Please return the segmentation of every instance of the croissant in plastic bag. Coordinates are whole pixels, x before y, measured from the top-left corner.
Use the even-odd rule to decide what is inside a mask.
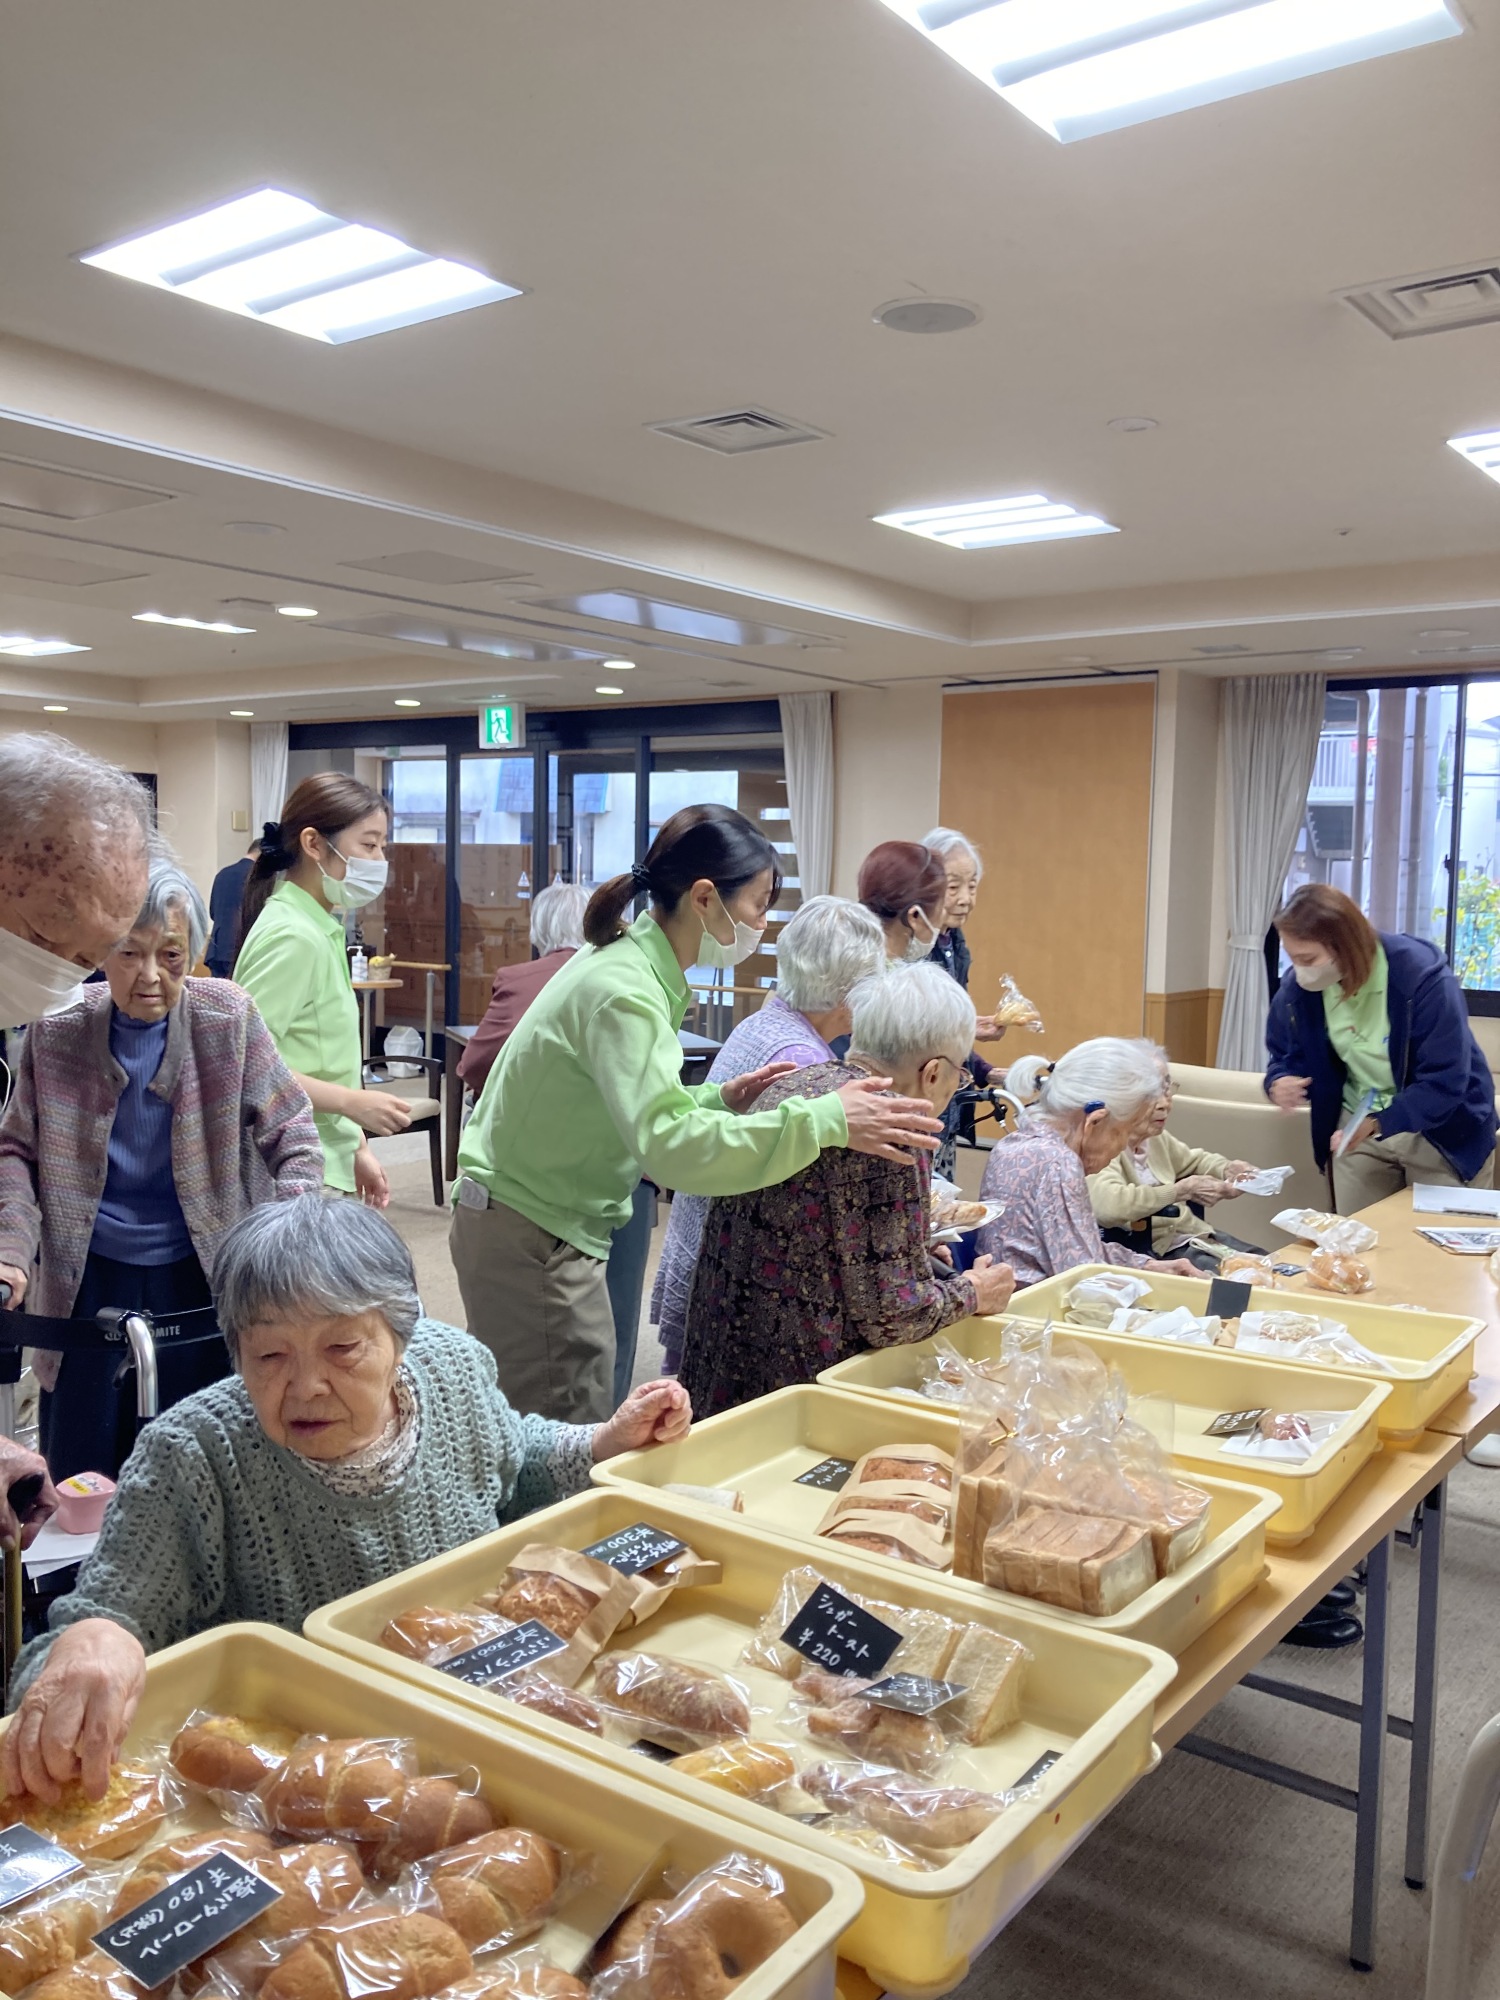
[[[265,1721],[195,1709],[169,1746],[169,1761],[182,1779],[204,1790],[249,1793],[283,1765],[299,1736],[295,1730]]]
[[[12,1994],[88,1955],[93,1935],[109,1916],[118,1878],[113,1872],[101,1871],[76,1878],[33,1900],[21,1909],[10,1909],[0,1916],[0,1986]]]
[[[512,1827],[486,1833],[414,1865],[407,1882],[416,1907],[429,1908],[451,1925],[471,1952],[505,1947],[539,1930],[551,1912],[579,1882],[582,1871],[577,1860],[540,1834],[526,1828]]]
[[[733,1853],[698,1876],[669,1901],[655,1899],[627,1915],[604,1944],[591,1992],[594,2000],[719,2000],[765,1963],[794,1936],[799,1924],[786,1898],[784,1880],[774,1866]]]
[[[357,1840],[379,1842],[395,1831],[404,1794],[419,1773],[415,1745],[408,1739],[336,1739],[309,1736],[298,1743],[281,1768],[261,1783],[256,1796],[270,1828],[303,1839],[329,1833],[343,1833]]]
[[[399,1996],[399,2000],[425,2000],[474,1972],[472,1958],[455,1930],[443,1920],[421,1911],[392,1913],[378,1904],[346,1914],[314,1929],[281,1960],[261,1987],[262,2000],[368,2000],[377,1995]]]
[[[447,1989],[443,2000],[589,2000],[588,1988],[580,1979],[551,1965],[537,1952],[529,1950],[507,1957]]]

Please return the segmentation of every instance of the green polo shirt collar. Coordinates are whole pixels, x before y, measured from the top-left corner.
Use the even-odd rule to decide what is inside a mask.
[[[345,938],[344,924],[341,918],[335,916],[316,898],[288,878],[284,878],[274,892],[276,896],[292,904],[304,918],[312,920],[339,940],[342,949]]]
[[[690,996],[685,977],[670,940],[649,913],[642,913],[628,928],[626,936],[642,953],[670,1002],[674,1029],[680,1029],[688,1008]]]

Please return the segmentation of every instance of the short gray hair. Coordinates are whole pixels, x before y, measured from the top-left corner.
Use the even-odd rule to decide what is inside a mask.
[[[922,844],[946,864],[950,855],[956,852],[964,852],[974,863],[976,884],[983,876],[983,865],[979,851],[963,834],[953,829],[940,826],[931,830],[923,839]]]
[[[1026,1104],[1034,1103],[1041,1114],[1063,1119],[1084,1112],[1090,1104],[1101,1104],[1117,1122],[1132,1120],[1161,1094],[1160,1053],[1152,1043],[1115,1037],[1096,1037],[1075,1046],[1052,1065],[1044,1056],[1026,1056],[1010,1066],[1004,1078],[1006,1090]]]
[[[83,821],[105,838],[146,838],[151,828],[151,801],[145,788],[131,775],[52,732],[24,732],[0,738],[0,852],[16,847],[44,828],[57,829],[70,822]]]
[[[803,1013],[829,1011],[845,1003],[853,987],[862,979],[883,971],[887,959],[883,925],[863,904],[839,896],[819,895],[804,901],[781,931],[777,943],[777,995],[789,1006]]]
[[[195,966],[200,960],[208,938],[210,921],[201,893],[183,868],[176,855],[158,834],[151,838],[146,897],[131,930],[165,927],[173,910],[180,910],[186,925],[191,962]]]
[[[554,883],[537,894],[533,901],[530,919],[530,942],[541,956],[566,948],[581,948],[584,942],[583,919],[591,892],[582,886],[568,883]]]
[[[396,1230],[375,1211],[356,1200],[340,1200],[313,1192],[253,1208],[226,1232],[215,1255],[212,1283],[218,1320],[232,1360],[238,1368],[240,1339],[249,1329],[270,1319],[315,1316],[355,1317],[373,1311],[382,1314],[403,1349],[423,1315],[411,1255]]]
[[[973,1045],[976,1011],[968,995],[942,966],[926,961],[911,965],[893,965],[887,971],[861,983],[851,995],[852,1019],[851,1046],[859,1053],[891,1066],[944,1054],[962,1067]]]

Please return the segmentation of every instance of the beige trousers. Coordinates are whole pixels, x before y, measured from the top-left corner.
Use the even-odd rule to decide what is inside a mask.
[[[1436,1147],[1419,1134],[1400,1134],[1387,1139],[1370,1139],[1332,1163],[1335,1208],[1341,1214],[1349,1215],[1417,1182],[1447,1186],[1464,1185],[1485,1188],[1493,1186],[1494,1152],[1471,1181],[1463,1182]]]
[[[612,1414],[615,1332],[603,1261],[589,1256],[544,1230],[514,1210],[493,1201],[486,1210],[455,1205],[450,1230],[450,1250],[466,1312],[468,1330],[494,1354],[501,1388],[516,1410],[573,1423],[601,1423]]]

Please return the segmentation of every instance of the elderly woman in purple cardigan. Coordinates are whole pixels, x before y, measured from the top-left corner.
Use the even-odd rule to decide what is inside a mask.
[[[778,985],[762,1007],[733,1028],[708,1073],[708,1082],[724,1083],[773,1062],[786,1062],[801,1070],[834,1060],[829,1042],[850,1032],[849,992],[859,980],[885,967],[886,949],[882,925],[862,904],[826,894],[806,900],[783,928],[777,944]],[[679,1194],[674,1195],[651,1301],[651,1319],[661,1335],[667,1373],[678,1372],[688,1304],[709,1198]]]
[[[105,1306],[132,1307],[165,1317],[211,1305],[208,1277],[220,1238],[253,1204],[321,1188],[324,1162],[311,1110],[247,993],[226,981],[188,978],[208,935],[202,896],[167,849],[156,845],[145,900],[133,929],[104,962],[105,982],[85,986],[80,1004],[34,1024],[24,1036],[12,1097],[0,1127],[0,1280],[42,1316],[86,1318]],[[134,1443],[134,1396],[114,1380],[119,1362],[112,1354],[39,1355],[42,1448],[55,1479],[89,1469],[115,1475]],[[209,1338],[159,1348],[159,1396],[163,1408],[228,1373],[228,1357],[211,1318],[202,1325]]]

